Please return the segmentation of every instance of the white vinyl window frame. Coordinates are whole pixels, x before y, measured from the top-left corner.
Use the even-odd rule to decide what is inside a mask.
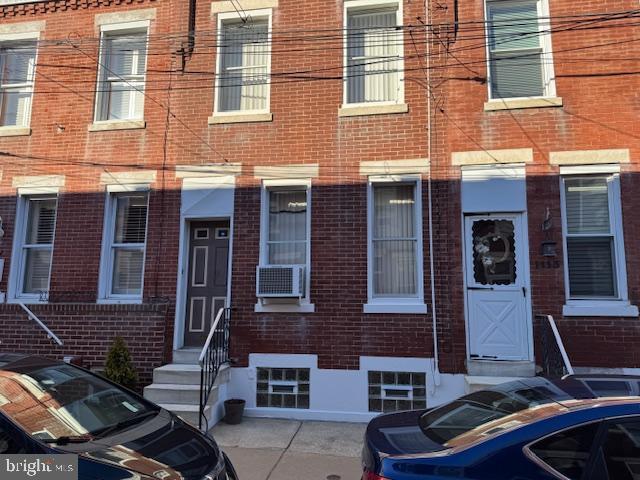
[[[110,123],[143,120],[146,101],[143,97],[141,116],[135,114],[135,102],[133,98],[138,91],[145,96],[149,46],[149,38],[150,20],[100,25],[100,45],[99,60],[94,111],[94,124],[106,124]],[[133,75],[129,75],[122,77],[109,71],[106,48],[107,40],[111,37],[133,35],[146,34],[146,47],[144,73],[137,72]],[[116,119],[108,119],[109,104],[105,98],[111,93],[104,88],[106,83],[126,83],[132,89],[129,93],[131,97],[129,114],[128,118]],[[104,118],[105,107],[107,118]]]
[[[555,70],[554,68],[552,41],[549,4],[549,0],[484,0],[485,23],[485,27],[487,70],[487,79],[488,97],[490,103],[501,103],[507,101],[537,99],[556,99],[556,93]],[[543,96],[527,97],[515,97],[507,98],[493,97],[492,90],[493,81],[491,73],[491,50],[490,43],[491,27],[489,21],[489,5],[500,3],[510,4],[526,3],[536,2],[538,14],[538,26],[540,39],[541,57],[541,62],[543,67],[542,76],[544,91]]]
[[[396,14],[397,18],[396,25],[400,27],[404,25],[403,14],[403,0],[345,0],[343,10],[343,27],[344,31],[343,46],[343,93],[342,108],[347,109],[352,108],[400,105],[405,103],[404,44],[404,30],[400,28],[399,35],[400,39],[398,47],[398,95],[395,100],[379,102],[370,102],[348,103],[348,78],[349,73],[348,46],[348,25],[350,13],[360,11],[379,8],[396,8]]]
[[[427,307],[424,301],[424,275],[422,203],[422,179],[421,175],[406,174],[408,175],[396,175],[374,176],[369,177],[367,187],[367,275],[368,301],[363,307],[363,313],[372,313],[427,314]],[[414,221],[416,249],[416,294],[411,296],[376,296],[374,290],[374,203],[374,186],[393,183],[408,185],[414,185]]]
[[[149,224],[150,189],[148,185],[127,185],[123,187],[108,188],[105,203],[103,227],[103,233],[98,290],[98,303],[105,304],[139,304],[143,301]],[[145,226],[145,244],[115,244],[114,237],[116,225],[117,205],[118,197],[134,193],[143,193],[147,195],[147,216]],[[113,276],[115,257],[115,250],[118,248],[142,249],[143,257],[141,278],[140,295],[113,294]]]
[[[562,218],[564,283],[566,300],[563,309],[563,316],[617,316],[638,317],[638,308],[630,304],[628,296],[627,276],[620,186],[620,173],[612,173],[606,168],[584,169],[584,173],[578,173],[582,169],[577,169],[575,174],[560,174],[560,194]],[[566,179],[587,178],[590,177],[606,177],[608,188],[610,234],[613,238],[614,260],[613,265],[615,269],[616,297],[572,297],[570,293],[570,285],[568,255],[568,237],[581,236],[574,234],[568,235],[566,204]],[[596,234],[584,234],[583,237],[589,237],[600,236]]]
[[[39,303],[43,304],[48,302],[48,299],[44,298],[39,294],[23,293],[26,264],[26,258],[27,250],[38,248],[49,248],[51,251],[51,259],[49,267],[49,276],[48,285],[50,285],[52,260],[55,246],[55,240],[58,215],[57,209],[59,196],[57,189],[51,189],[51,192],[44,192],[48,189],[43,189],[43,193],[24,194],[18,193],[16,212],[15,228],[9,277],[8,292],[8,301],[11,303],[26,303],[35,304]],[[45,200],[48,199],[56,199],[56,216],[54,224],[53,236],[51,244],[32,245],[26,244],[26,236],[28,227],[29,205],[31,201]]]
[[[31,115],[35,91],[36,67],[38,63],[40,32],[31,32],[27,33],[5,34],[0,35],[0,51],[6,48],[10,49],[13,46],[19,46],[30,43],[35,43],[35,54],[33,64],[29,66],[29,75],[32,81],[20,84],[5,84],[2,78],[3,66],[1,57],[0,60],[0,117],[2,117],[2,92],[6,90],[18,90],[22,93],[28,92],[30,95],[27,110],[24,114],[24,121],[22,125],[2,125],[0,122],[0,131],[3,129],[29,128],[31,123]]]
[[[251,110],[242,110],[224,111],[220,110],[220,97],[222,90],[220,85],[221,77],[222,49],[218,47],[216,52],[216,69],[214,99],[214,117],[220,117],[242,115],[256,115],[270,113],[271,109],[271,93],[272,37],[272,29],[273,9],[269,8],[255,10],[249,10],[245,13],[250,17],[249,21],[254,20],[263,20],[267,19],[268,25],[267,42],[269,50],[267,57],[267,74],[268,81],[267,86],[266,105],[265,109]],[[225,23],[231,23],[238,20],[238,13],[234,12],[217,13],[217,32],[216,37],[218,46],[222,44],[223,29]]]
[[[310,313],[314,311],[314,306],[310,302],[311,262],[311,226],[312,210],[311,179],[266,179],[262,181],[261,194],[260,231],[259,261],[260,265],[266,266],[270,265],[268,244],[269,238],[269,220],[270,192],[275,190],[290,191],[296,190],[305,192],[307,201],[306,218],[306,236],[305,269],[305,294],[299,305],[273,304],[272,306],[259,304],[256,305],[256,311],[297,311]]]

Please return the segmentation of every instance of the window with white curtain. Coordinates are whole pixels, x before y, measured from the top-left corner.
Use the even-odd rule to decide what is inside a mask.
[[[610,176],[599,175],[572,177],[568,176],[563,178],[564,230],[566,249],[566,258],[568,293],[568,299],[619,299],[626,296],[626,281],[621,275],[624,270],[623,241],[621,233],[621,209],[617,175]]]
[[[17,246],[17,255],[13,258],[20,263],[18,279],[15,291],[17,298],[30,297],[40,300],[46,298],[48,294],[56,222],[57,202],[57,196],[34,196],[20,198],[19,214],[22,218],[18,220],[17,225],[20,229]]]
[[[245,23],[237,19],[221,20],[220,24],[218,56],[219,76],[218,80],[216,112],[265,112],[269,111],[270,79],[269,16],[266,17],[256,17]]]
[[[33,40],[23,42],[0,44],[0,127],[25,127],[29,126],[34,85],[37,42]]]
[[[369,301],[406,300],[422,303],[422,275],[421,208],[419,192],[420,181],[375,181],[370,183],[369,190]]]
[[[401,103],[403,99],[402,86],[403,80],[402,69],[403,41],[402,22],[400,6],[397,2],[374,4],[370,2],[363,6],[360,2],[353,2],[346,7],[346,44],[345,95],[344,104],[381,103]]]
[[[491,99],[504,99],[526,97],[542,97],[555,95],[549,29],[547,0],[486,0],[487,29],[490,95]]]
[[[101,65],[99,75],[100,79],[97,98],[96,115],[96,121],[123,120],[141,120],[144,116],[144,95],[147,55],[147,30],[138,30],[119,30],[103,32],[101,43]]]
[[[105,244],[103,252],[103,266],[102,271],[104,286],[103,298],[122,299],[138,299],[142,298],[147,228],[148,200],[148,192],[112,193],[108,197],[105,233]]]
[[[308,210],[307,189],[285,187],[279,188],[273,188],[267,189],[268,207],[268,221],[266,239],[266,263],[270,265],[307,265],[308,236]]]

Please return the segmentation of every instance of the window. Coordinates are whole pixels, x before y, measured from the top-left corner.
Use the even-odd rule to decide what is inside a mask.
[[[266,244],[267,252],[267,265],[307,265],[307,190],[286,189],[282,190],[272,189],[268,191],[268,232]]]
[[[547,466],[571,480],[578,480],[582,478],[589,461],[593,441],[598,431],[599,423],[593,423],[557,433],[534,444],[529,448],[531,452]]]
[[[31,106],[34,86],[34,78],[36,58],[36,40],[15,43],[0,44],[0,127],[27,127],[30,123]]]
[[[256,403],[257,407],[295,408],[300,409],[308,409],[310,401],[310,370],[303,368],[298,369],[266,368],[257,368],[257,394]]]
[[[417,372],[394,372],[368,371],[369,392],[369,411],[374,412],[391,412],[426,408],[426,374]]]
[[[344,104],[383,103],[400,103],[404,102],[402,69],[403,45],[402,18],[401,5],[397,2],[387,2],[377,3],[369,1],[346,2],[345,89]]]
[[[618,480],[634,480],[640,477],[640,421],[633,422],[621,422],[610,425],[602,448],[607,471],[608,473],[608,478]]]
[[[563,177],[564,231],[566,252],[567,286],[569,300],[583,300],[596,299],[613,300],[626,299],[626,271],[624,263],[624,249],[619,188],[619,179],[617,175],[607,176]]]
[[[369,184],[369,303],[411,303],[423,305],[422,268],[422,238],[421,206],[419,193],[421,183],[419,179],[415,180],[374,179]]]
[[[148,204],[148,193],[144,192],[128,193],[110,194],[108,199],[105,232],[105,244],[103,253],[102,286],[102,298],[118,300],[137,299],[142,299]]]
[[[99,75],[99,84],[96,111],[96,121],[123,120],[139,120],[144,118],[144,95],[147,54],[147,30],[133,29],[121,30],[103,31],[101,43],[101,67]]]
[[[268,112],[270,108],[269,96],[270,92],[270,49],[269,45],[270,15],[262,16],[258,14],[251,16],[251,21],[244,23],[238,19],[237,15],[233,18],[226,19],[220,18],[219,27],[218,69],[219,73],[216,107],[216,112]]]
[[[551,97],[555,95],[551,54],[550,35],[544,31],[549,29],[548,22],[542,21],[548,14],[547,0],[486,0],[490,99],[504,99],[526,97]]]
[[[16,298],[25,299],[46,300],[48,295],[52,256],[56,223],[57,197],[44,196],[20,197],[18,208],[16,256],[14,254],[14,261],[18,262],[17,273],[17,281],[14,289]]]

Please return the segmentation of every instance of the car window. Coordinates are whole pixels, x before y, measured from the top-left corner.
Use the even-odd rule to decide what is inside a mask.
[[[600,424],[598,423],[592,423],[587,425],[582,426],[560,432],[545,438],[535,443],[530,447],[530,451],[536,455],[541,461],[557,472],[572,480],[580,480],[583,476],[588,465],[591,449]]]
[[[11,454],[24,453],[25,451],[24,447],[21,442],[16,441],[11,434],[0,425],[0,455]]]
[[[606,465],[610,479],[621,480],[635,480],[640,478],[640,420],[633,422],[623,422],[612,424],[608,428],[602,448]]]

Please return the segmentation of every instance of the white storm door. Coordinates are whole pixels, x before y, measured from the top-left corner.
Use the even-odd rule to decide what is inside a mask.
[[[529,349],[531,332],[531,319],[528,297],[529,293],[528,252],[524,235],[522,214],[497,214],[484,216],[470,216],[465,218],[465,264],[466,276],[469,347],[470,359],[503,360],[517,361],[530,359]]]

